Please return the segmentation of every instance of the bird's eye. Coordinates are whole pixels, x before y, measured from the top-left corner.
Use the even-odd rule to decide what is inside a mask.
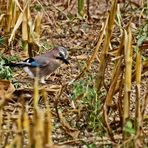
[[[67,52],[63,50],[59,52],[59,56],[63,58],[67,58],[68,56]]]
[[[59,52],[59,56],[63,58],[65,58],[65,53],[63,52]]]

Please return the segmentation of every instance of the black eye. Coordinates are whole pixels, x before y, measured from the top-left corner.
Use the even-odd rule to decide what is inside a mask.
[[[60,57],[65,58],[65,53],[64,55],[61,51],[59,54]]]

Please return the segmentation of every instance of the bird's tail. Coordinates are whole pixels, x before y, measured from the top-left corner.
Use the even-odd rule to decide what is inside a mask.
[[[4,64],[4,66],[17,67],[21,68],[22,67],[30,66],[31,64],[26,62],[22,62],[14,63],[10,62],[12,63],[8,63]]]

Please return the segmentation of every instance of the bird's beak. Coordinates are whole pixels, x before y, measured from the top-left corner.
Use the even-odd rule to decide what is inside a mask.
[[[63,62],[68,65],[69,64],[70,64],[68,60],[64,58],[63,57]]]
[[[62,61],[62,62],[66,64],[70,64],[69,61],[65,58],[61,56],[55,58],[58,59]]]

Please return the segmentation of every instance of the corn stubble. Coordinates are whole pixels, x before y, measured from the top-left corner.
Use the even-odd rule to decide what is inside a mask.
[[[129,143],[136,142],[139,138],[141,134],[141,129],[143,125],[144,115],[145,110],[148,99],[148,85],[145,94],[144,103],[141,102],[141,86],[142,74],[148,70],[148,60],[142,61],[141,49],[134,51],[134,48],[132,42],[131,20],[125,29],[120,25],[120,44],[118,49],[112,52],[109,48],[111,43],[112,32],[114,31],[115,21],[115,17],[117,14],[117,10],[120,11],[119,5],[117,4],[117,0],[112,0],[112,8],[104,24],[101,35],[99,35],[99,39],[96,47],[90,59],[88,60],[87,65],[82,71],[76,78],[75,81],[80,79],[89,69],[95,58],[98,56],[100,57],[100,62],[98,68],[98,72],[96,77],[95,86],[99,96],[102,88],[106,90],[106,95],[103,103],[103,110],[104,124],[109,135],[111,140],[115,143],[117,142],[115,138],[114,132],[110,126],[109,113],[112,107],[115,97],[116,99],[117,111],[119,115],[122,138],[123,139],[119,147],[123,146],[127,147]],[[42,94],[45,106],[45,111],[41,110],[38,105],[39,97],[39,91],[38,78],[36,78],[34,84],[33,111],[32,117],[25,110],[25,101],[23,97],[21,99],[21,109],[19,113],[19,117],[14,121],[17,126],[13,130],[15,134],[14,138],[10,138],[12,141],[8,141],[9,137],[13,137],[11,131],[7,131],[5,137],[2,126],[4,121],[3,112],[3,106],[0,106],[0,141],[3,146],[8,148],[15,147],[19,148],[23,145],[30,148],[31,147],[43,148],[46,147],[53,147],[52,134],[51,112],[48,104],[47,103],[47,95],[45,90],[43,88]],[[21,37],[23,41],[25,51],[28,53],[33,44],[39,44],[42,13],[39,11],[33,23],[30,12],[30,1],[28,0],[20,2],[16,0],[11,0],[7,1],[7,9],[5,5],[6,1],[1,0],[1,6],[2,13],[0,17],[0,29],[3,28],[5,32],[10,33],[10,38],[8,38],[7,42],[10,43],[16,39],[17,34],[21,34]],[[134,136],[125,130],[124,129],[128,122],[131,118],[130,111],[131,89],[134,83],[136,84],[135,91],[136,98],[135,105],[134,130],[136,131]],[[113,55],[114,59],[114,66],[112,71],[110,80],[109,85],[105,85],[105,80],[107,67]],[[103,40],[103,36],[105,36],[104,39],[103,48],[100,54],[101,55],[97,55],[98,51]],[[121,21],[119,24],[122,25]],[[135,60],[135,65],[133,64]]]
[[[25,97],[21,96],[20,101],[20,107],[19,112],[17,116],[17,118],[13,117],[8,117],[10,118],[6,121],[9,122],[9,125],[16,125],[16,128],[10,127],[8,131],[4,131],[3,127],[2,127],[6,119],[4,119],[3,115],[3,111],[4,111],[2,107],[0,109],[0,126],[1,132],[0,130],[1,136],[0,137],[1,143],[0,141],[1,146],[9,148],[15,147],[18,148],[24,147],[24,146],[29,148],[34,147],[38,147],[42,148],[49,147],[54,147],[52,140],[52,132],[51,113],[50,108],[48,103],[47,105],[47,94],[43,87],[41,93],[44,101],[45,107],[45,111],[39,108],[38,104],[39,98],[39,89],[38,78],[36,78],[34,84],[34,91],[33,104],[33,108],[32,115],[28,114],[30,113],[26,111]],[[16,133],[13,136],[12,133]],[[13,120],[13,124],[11,123]]]
[[[3,30],[5,33],[6,42],[9,48],[10,45],[15,43],[16,42],[21,38],[22,40],[23,49],[26,51],[26,55],[32,56],[36,52],[38,51],[40,45],[39,42],[40,35],[41,31],[40,30],[41,26],[42,12],[38,12],[35,18],[34,19],[32,18],[30,9],[31,1],[29,0],[19,1],[15,0],[11,0],[7,1],[3,0],[4,1],[0,1],[1,4],[0,9],[1,7],[0,26],[0,30]]]
[[[22,95],[20,99],[21,101],[21,108],[19,112],[18,118],[14,121],[15,126],[16,124],[16,128],[9,131],[9,130],[5,133],[3,130],[4,119],[3,114],[4,114],[3,105],[0,106],[0,145],[8,148],[13,147],[20,148],[24,146],[29,147],[40,147],[38,148],[52,147],[53,145],[51,137],[52,135],[51,114],[49,105],[47,103],[47,95],[45,91],[43,90],[42,92],[46,109],[45,109],[44,113],[38,106],[39,92],[38,78],[36,78],[34,84],[34,92],[33,111],[33,115],[31,116],[26,112],[25,103],[24,97]],[[17,40],[17,36],[21,36],[23,43],[24,50],[26,51],[26,55],[30,54],[31,57],[32,51],[29,50],[33,50],[35,51],[39,50],[31,47],[38,47],[32,45],[36,44],[34,45],[39,45],[39,43],[41,23],[42,14],[40,11],[36,16],[34,21],[33,23],[33,18],[31,17],[30,8],[31,1],[29,0],[22,1],[12,0],[7,1],[3,0],[0,1],[1,4],[0,29],[4,31],[7,37],[6,39],[6,43],[10,44],[16,40]],[[10,137],[12,136],[12,130],[15,134],[14,138]],[[12,140],[7,140],[10,138]],[[9,123],[10,119],[8,119]]]
[[[122,24],[121,19],[120,6],[117,2],[117,0],[113,0],[112,3],[112,7],[104,25],[96,47],[92,55],[88,61],[87,60],[87,65],[77,77],[74,81],[78,80],[90,69],[91,65],[96,57],[100,57],[100,62],[98,68],[98,72],[96,76],[96,80],[95,85],[98,95],[100,94],[102,89],[105,89],[106,93],[103,106],[103,110],[104,124],[110,138],[115,144],[118,141],[110,124],[110,117],[109,113],[111,109],[116,102],[117,110],[119,114],[119,125],[121,128],[122,133],[121,134],[123,140],[119,146],[117,143],[117,146],[122,147],[127,147],[136,146],[137,143],[142,134],[141,129],[143,125],[144,115],[145,110],[148,99],[148,87],[144,93],[145,97],[143,102],[141,99],[141,85],[142,73],[144,74],[148,70],[147,66],[148,62],[146,58],[143,62],[142,59],[142,54],[141,52],[142,48],[138,48],[137,50],[134,50],[134,45],[132,36],[133,36],[131,27],[132,21],[132,16],[131,19],[125,28],[120,24]],[[114,31],[115,21],[115,15],[118,19],[118,24],[120,31],[120,43],[119,47],[115,50],[110,50],[112,33]],[[135,115],[134,120],[130,113],[130,109],[131,105],[130,103],[132,99],[132,91],[133,93],[132,87],[134,87],[134,93],[136,97],[135,106]],[[107,66],[114,61],[114,66],[112,67],[111,78],[109,84],[105,83],[107,68]],[[96,54],[98,51],[102,42],[103,42],[103,48],[99,55]],[[104,42],[103,40],[103,36],[104,34]],[[138,143],[143,143],[142,141]],[[116,101],[114,101],[115,97]]]
[[[147,94],[146,90],[144,104],[141,99],[141,84],[142,74],[146,71],[147,68],[145,64],[146,60],[142,63],[142,58],[141,49],[138,48],[135,53],[134,49],[132,35],[131,26],[132,18],[129,22],[126,28],[122,29],[124,27],[120,26],[121,37],[120,44],[119,48],[115,51],[110,51],[109,46],[113,30],[115,20],[115,16],[117,13],[117,2],[118,1],[114,0],[111,11],[110,11],[108,24],[106,30],[105,40],[103,44],[103,48],[100,54],[100,63],[98,73],[96,79],[96,88],[99,95],[101,88],[105,88],[107,93],[104,102],[103,108],[104,122],[109,135],[112,141],[116,142],[113,132],[112,128],[111,128],[109,119],[110,117],[108,113],[113,105],[114,98],[118,99],[117,100],[117,111],[119,112],[120,124],[122,130],[122,134],[123,142],[119,147],[125,147],[136,146],[136,143],[139,139],[142,132],[141,130],[143,123],[144,116],[144,112],[146,105],[147,99]],[[132,86],[134,86],[134,82],[136,84],[135,91],[136,100],[135,103],[135,115],[133,125],[129,127],[134,129],[135,132],[125,130],[125,128],[133,118],[130,114],[130,106],[131,106],[130,102],[132,98],[131,95],[132,90]],[[114,56],[114,66],[111,75],[111,79],[109,85],[106,85],[104,81],[105,80],[106,70],[112,55]],[[121,25],[121,22],[117,23]],[[135,62],[137,64],[134,64],[134,60]],[[134,136],[132,135],[134,132]],[[119,16],[119,11],[118,14]]]

